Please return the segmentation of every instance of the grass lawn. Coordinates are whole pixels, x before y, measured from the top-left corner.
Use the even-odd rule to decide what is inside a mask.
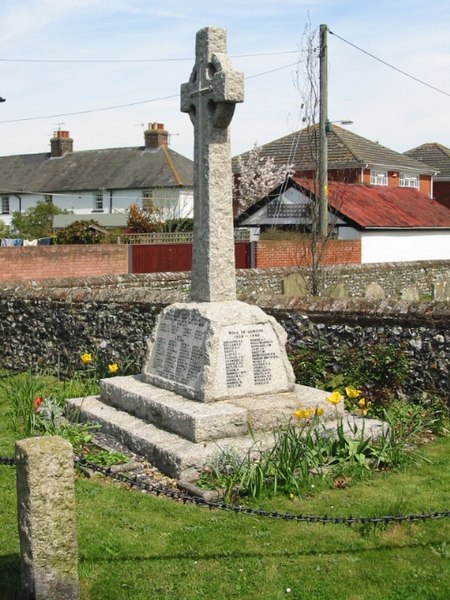
[[[273,520],[215,511],[154,497],[102,481],[87,480],[80,477],[76,483],[81,599],[165,599],[195,600],[210,598],[215,600],[246,599],[274,600],[283,598],[308,599],[382,600],[447,599],[450,594],[450,519],[378,526],[306,524]],[[422,447],[421,451],[432,463],[422,461],[402,471],[383,473],[351,487],[324,491],[305,500],[280,499],[258,503],[261,507],[296,513],[363,516],[442,510],[449,507],[450,471],[450,437],[438,439]],[[0,465],[0,599],[15,599],[19,584],[19,547],[16,517],[15,468]],[[0,456],[12,456],[14,439],[6,417],[7,401],[0,397]]]

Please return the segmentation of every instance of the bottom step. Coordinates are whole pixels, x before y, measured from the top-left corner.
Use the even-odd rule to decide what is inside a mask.
[[[70,419],[100,424],[102,431],[118,440],[132,451],[145,457],[163,473],[176,479],[195,480],[206,467],[212,463],[215,457],[224,451],[232,451],[243,456],[250,451],[258,452],[271,446],[274,442],[273,432],[265,433],[259,432],[253,437],[249,435],[196,443],[159,428],[136,417],[106,404],[97,395],[83,398],[74,398],[66,401],[66,414]],[[359,433],[363,426],[367,437],[379,437],[383,430],[383,424],[376,420],[349,416],[344,422],[345,429],[349,432],[356,423]],[[336,421],[329,421],[324,424],[327,430],[333,431],[336,427]]]

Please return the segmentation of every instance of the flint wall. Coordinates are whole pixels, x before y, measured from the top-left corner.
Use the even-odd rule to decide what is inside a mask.
[[[188,299],[188,282],[184,274],[165,274],[158,278],[147,276],[125,276],[76,280],[60,280],[44,285],[34,283],[0,286],[0,367],[16,370],[26,370],[34,366],[64,373],[80,366],[79,355],[87,351],[97,353],[104,361],[131,362],[135,371],[140,369],[149,337],[157,316],[165,305]],[[333,361],[333,349],[344,343],[364,350],[365,345],[374,341],[403,346],[411,360],[411,389],[434,386],[447,398],[449,394],[450,302],[411,302],[393,299],[378,300],[314,298],[304,299],[282,297],[273,292],[266,281],[241,292],[241,299],[258,305],[277,319],[287,329],[290,345],[315,347],[319,342],[329,358]]]

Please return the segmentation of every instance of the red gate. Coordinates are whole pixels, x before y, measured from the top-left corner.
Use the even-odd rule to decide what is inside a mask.
[[[138,244],[129,246],[131,254],[130,271],[132,273],[173,272],[186,271],[190,271],[192,267],[192,244],[188,243],[179,243],[175,244]],[[235,260],[236,268],[249,268],[251,265],[251,258],[250,243],[246,242],[235,243]]]

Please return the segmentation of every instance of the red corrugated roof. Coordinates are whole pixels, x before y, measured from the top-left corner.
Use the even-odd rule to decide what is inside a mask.
[[[328,185],[328,204],[345,218],[349,219],[362,228],[396,228],[400,227],[423,228],[450,228],[450,209],[413,188],[385,187],[351,184],[330,181]],[[314,193],[314,181],[293,177],[293,181],[298,185],[305,188]]]

